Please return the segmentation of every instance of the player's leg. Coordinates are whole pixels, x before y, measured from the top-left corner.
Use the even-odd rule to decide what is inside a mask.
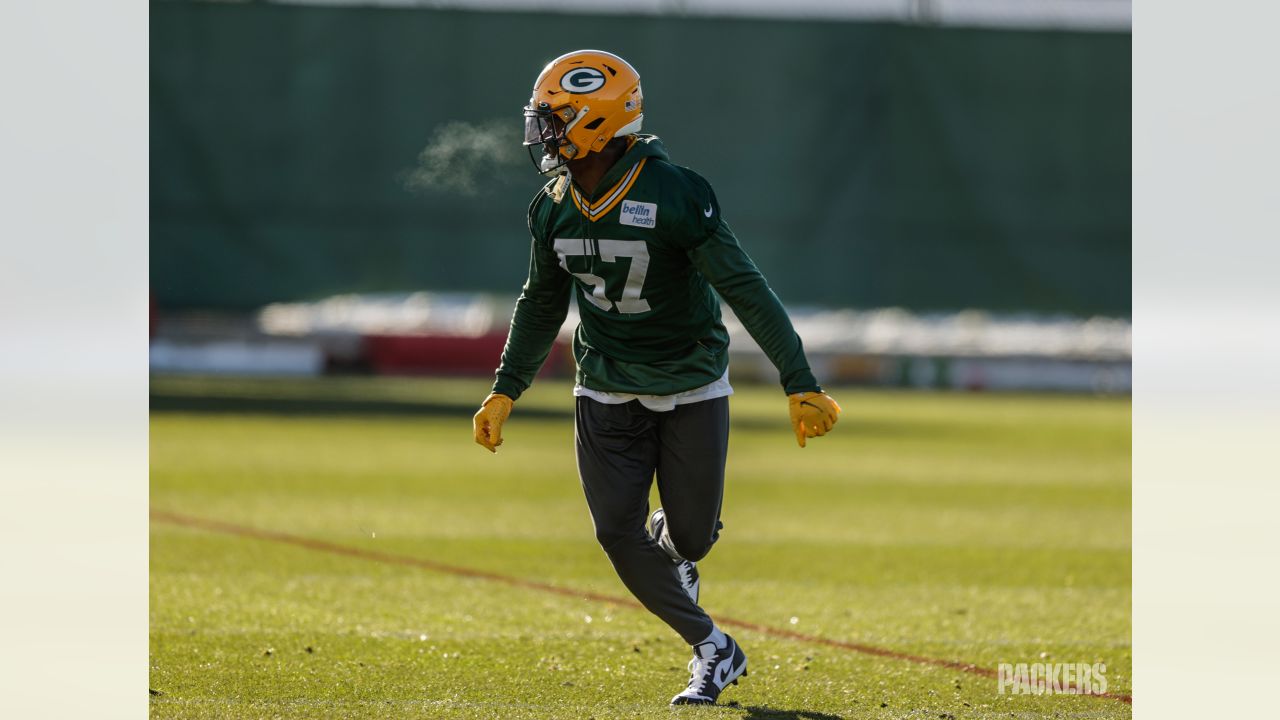
[[[626,587],[643,605],[670,626],[691,645],[702,640],[715,628],[710,618],[690,599],[681,586],[672,560],[651,538],[645,528],[649,493],[658,455],[658,413],[645,409],[637,401],[613,406],[580,396],[577,400],[575,432],[579,474],[595,528],[596,536]]]
[[[704,558],[718,538],[722,524],[720,520],[728,445],[729,417],[728,396],[675,407],[661,418],[658,435],[657,481],[665,517],[665,525],[660,542],[672,557],[695,562]]]
[[[657,476],[663,507],[663,525],[659,541],[676,565],[691,565],[705,556],[719,536],[729,424],[728,397],[724,397],[678,406],[659,420]],[[694,658],[690,665],[691,676],[687,687],[672,699],[672,704],[710,704],[716,702],[722,690],[746,673],[747,658],[734,639],[713,626],[712,631],[693,645]]]
[[[695,563],[681,558],[675,549],[669,535],[666,531],[665,511],[660,507],[650,515],[650,534],[663,550],[668,553],[676,567],[682,588],[695,604],[699,603],[700,577]]]

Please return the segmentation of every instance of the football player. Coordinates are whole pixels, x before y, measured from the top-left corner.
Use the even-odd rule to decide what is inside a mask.
[[[728,335],[720,317],[720,294],[779,371],[798,445],[832,430],[841,409],[818,385],[785,309],[727,225],[710,184],[695,172],[672,163],[657,136],[640,134],[644,105],[638,72],[620,56],[584,49],[555,58],[538,76],[525,112],[525,143],[538,171],[553,178],[535,196],[527,212],[532,248],[528,278],[516,305],[493,389],[473,419],[474,441],[494,452],[501,443],[503,423],[544,362],[575,296],[581,317],[574,336],[577,464],[596,536],[625,586],[644,606],[675,630],[693,649],[690,681],[671,704],[714,704],[724,688],[746,674],[746,654],[698,605],[700,582],[696,565],[718,539],[729,426]],[[648,517],[648,496],[655,474],[662,505]]]

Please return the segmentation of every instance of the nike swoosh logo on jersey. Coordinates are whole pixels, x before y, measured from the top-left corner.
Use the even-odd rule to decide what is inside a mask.
[[[714,211],[712,206],[709,204],[708,208],[703,211],[705,217],[711,217]]]

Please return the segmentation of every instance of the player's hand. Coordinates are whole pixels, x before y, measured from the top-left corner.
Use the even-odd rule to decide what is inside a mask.
[[[507,395],[492,393],[484,401],[480,409],[473,418],[473,429],[475,442],[495,453],[497,446],[501,445],[503,441],[501,434],[503,425],[509,416],[513,405],[513,400]]]
[[[806,446],[806,438],[822,436],[829,432],[837,421],[841,409],[834,399],[822,392],[802,392],[789,395],[790,416],[798,444],[802,448]]]

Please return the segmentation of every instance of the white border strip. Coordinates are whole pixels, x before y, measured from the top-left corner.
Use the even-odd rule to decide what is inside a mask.
[[[769,0],[269,0],[281,4],[331,6],[416,7],[425,9],[643,15],[666,15],[696,17],[739,17],[769,19],[804,19],[876,21],[1009,29],[1050,29],[1129,32],[1132,25],[1132,0],[790,0],[784,3]]]

